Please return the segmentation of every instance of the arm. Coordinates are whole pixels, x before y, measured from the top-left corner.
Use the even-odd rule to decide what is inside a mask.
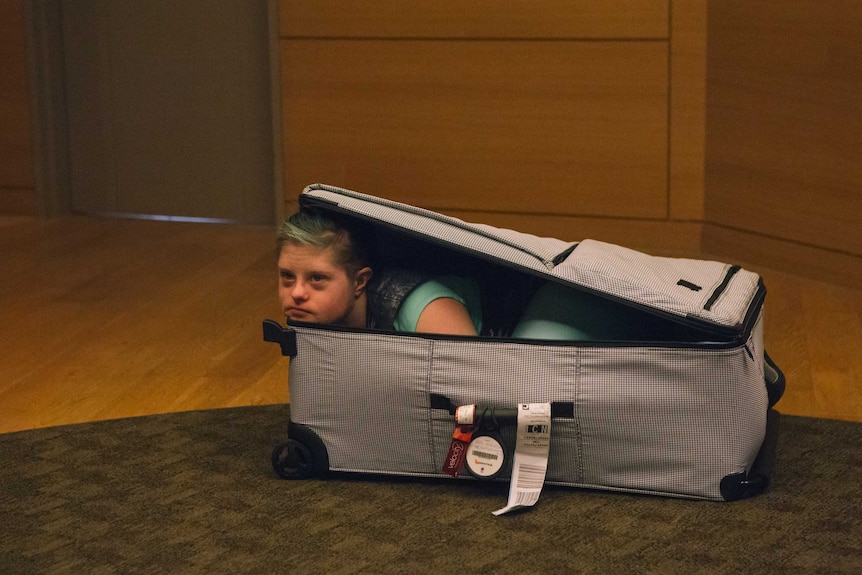
[[[416,332],[449,334],[456,335],[477,335],[474,325],[464,305],[452,298],[442,297],[431,301],[423,310],[416,325]]]
[[[480,295],[475,281],[455,276],[437,276],[415,287],[403,300],[394,321],[394,328],[399,331],[434,333],[460,335],[478,335],[482,327]]]

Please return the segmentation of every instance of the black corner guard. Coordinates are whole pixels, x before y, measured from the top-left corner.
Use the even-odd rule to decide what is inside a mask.
[[[262,327],[263,329],[263,340],[280,344],[282,356],[295,357],[297,354],[296,335],[294,330],[281,326],[278,322],[268,319],[263,321]]]
[[[767,413],[766,434],[765,438],[751,469],[748,473],[738,473],[725,476],[720,483],[720,489],[722,497],[725,501],[734,501],[759,495],[769,487],[771,474],[777,448],[780,414],[776,410],[770,409]]]

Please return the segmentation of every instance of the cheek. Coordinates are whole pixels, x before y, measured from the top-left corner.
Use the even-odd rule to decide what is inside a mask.
[[[278,297],[283,306],[290,298],[290,292],[289,288],[285,287],[281,282],[279,282],[278,289]]]
[[[330,311],[334,314],[340,314],[345,307],[345,301],[343,297],[339,297],[340,294],[337,294],[332,292],[318,293],[317,301],[323,309]]]
[[[327,316],[327,322],[335,322],[343,320],[344,316],[349,312],[352,306],[353,299],[349,294],[342,290],[333,290],[318,294],[316,301],[318,312]]]

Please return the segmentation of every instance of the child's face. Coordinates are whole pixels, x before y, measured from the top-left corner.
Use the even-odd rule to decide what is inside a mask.
[[[287,243],[283,246],[278,260],[279,278],[279,297],[286,318],[298,321],[364,327],[365,319],[364,307],[357,304],[363,295],[366,279],[359,278],[360,271],[355,277],[350,277],[345,269],[333,262],[333,248],[322,249],[312,246]]]

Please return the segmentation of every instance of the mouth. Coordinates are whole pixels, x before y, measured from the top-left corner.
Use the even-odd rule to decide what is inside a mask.
[[[313,317],[313,315],[311,311],[300,308],[290,308],[285,311],[285,317],[289,319],[300,320],[300,321],[307,320]]]

